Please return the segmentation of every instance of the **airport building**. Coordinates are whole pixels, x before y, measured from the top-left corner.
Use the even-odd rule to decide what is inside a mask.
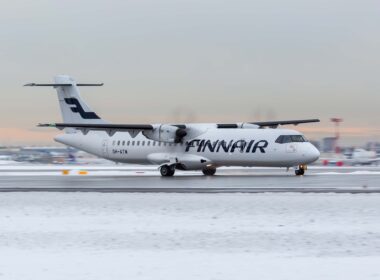
[[[335,152],[334,151],[335,144],[336,142],[336,138],[334,137],[326,137],[322,139],[322,152],[327,153]]]

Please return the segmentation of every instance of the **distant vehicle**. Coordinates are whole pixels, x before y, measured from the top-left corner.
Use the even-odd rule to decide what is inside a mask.
[[[376,152],[372,151],[369,151],[361,148],[357,148],[353,151],[351,160],[353,165],[367,165],[378,164],[380,160],[380,158],[378,158]]]
[[[0,160],[3,161],[11,161],[12,160],[12,156],[6,155],[0,155]]]
[[[56,141],[115,162],[160,165],[161,176],[173,176],[176,169],[183,170],[202,170],[205,175],[214,175],[219,166],[245,166],[294,167],[296,175],[303,175],[308,164],[317,160],[320,154],[318,150],[298,131],[286,129],[274,129],[281,125],[296,125],[306,123],[320,122],[318,119],[220,124],[215,123],[185,124],[109,124],[103,120],[87,106],[80,96],[78,86],[100,86],[104,84],[83,84],[77,83],[67,75],[56,76],[53,84],[40,84],[32,83],[24,86],[50,86],[56,88],[58,96],[64,123],[40,124],[39,127],[54,127],[60,129],[65,129],[65,134],[55,137]]]
[[[61,164],[66,163],[67,155],[75,151],[71,148],[63,147],[23,147],[16,153],[15,160],[19,162],[40,163],[51,164],[49,163]]]
[[[321,160],[323,165],[333,165],[337,166],[352,165],[371,165],[375,164],[377,165],[380,161],[380,159],[374,151],[370,151],[360,148],[356,148],[352,153],[350,156],[348,156],[341,154],[336,154],[324,156],[322,156],[320,160]]]
[[[0,155],[0,165],[5,165],[16,164],[18,163],[14,161],[12,156],[6,155]]]

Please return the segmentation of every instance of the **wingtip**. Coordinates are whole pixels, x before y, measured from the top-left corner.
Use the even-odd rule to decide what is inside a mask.
[[[36,126],[39,127],[56,127],[56,124],[48,124],[44,123],[40,123]]]

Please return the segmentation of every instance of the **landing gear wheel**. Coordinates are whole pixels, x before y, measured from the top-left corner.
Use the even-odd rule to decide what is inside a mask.
[[[175,171],[175,167],[173,166],[172,166],[165,165],[161,166],[160,170],[161,176],[166,177],[170,177],[174,175]]]
[[[300,176],[304,175],[305,171],[303,168],[300,168],[295,170],[295,174],[296,176]]]
[[[205,176],[211,176],[215,175],[216,171],[216,168],[212,167],[207,167],[209,168],[204,168],[202,171]]]

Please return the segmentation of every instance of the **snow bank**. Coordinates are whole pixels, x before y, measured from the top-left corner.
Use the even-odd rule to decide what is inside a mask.
[[[200,279],[379,279],[380,247],[380,195],[320,194],[132,194],[66,193],[3,193],[0,197],[0,279]]]

